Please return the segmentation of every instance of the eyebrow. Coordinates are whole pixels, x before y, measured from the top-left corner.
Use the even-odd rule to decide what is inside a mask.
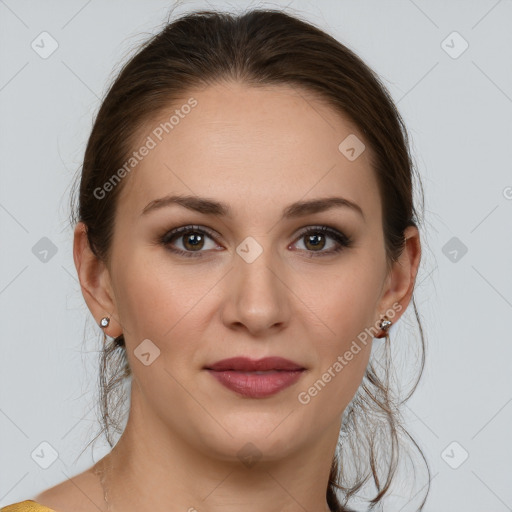
[[[141,212],[141,216],[156,210],[173,205],[178,205],[205,215],[211,215],[219,217],[232,217],[232,211],[229,205],[225,203],[202,197],[186,195],[169,195],[164,197],[154,200],[147,204]],[[366,223],[364,213],[359,205],[347,199],[340,197],[325,197],[311,200],[295,202],[286,207],[283,211],[281,219],[292,219],[329,210],[338,207],[348,208],[360,214]]]

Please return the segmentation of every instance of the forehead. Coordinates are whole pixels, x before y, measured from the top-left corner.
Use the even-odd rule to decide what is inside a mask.
[[[314,95],[296,87],[286,85],[255,87],[237,83],[223,83],[192,90],[147,122],[140,131],[139,142],[134,151],[145,145],[152,148],[138,161],[125,184],[119,202],[130,204],[130,210],[140,213],[147,203],[164,195],[178,193],[214,197],[231,205],[234,211],[271,204],[285,205],[303,199],[339,194],[360,205],[370,216],[379,214],[380,202],[368,145],[355,159],[349,159],[344,152],[348,141],[361,145],[365,141],[356,126]],[[361,152],[362,145],[355,148]]]

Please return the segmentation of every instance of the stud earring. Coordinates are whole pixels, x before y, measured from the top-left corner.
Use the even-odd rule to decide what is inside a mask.
[[[392,323],[385,315],[383,319],[381,319],[379,326],[381,329],[387,333],[387,332],[392,324]]]
[[[392,324],[392,322],[386,317],[380,321],[380,328],[386,331],[389,329]]]
[[[390,327],[393,322],[386,316],[383,317],[385,318],[382,318],[379,324],[379,327],[387,334]]]
[[[107,327],[109,325],[110,319],[109,317],[103,317],[100,322],[100,326],[103,328]]]

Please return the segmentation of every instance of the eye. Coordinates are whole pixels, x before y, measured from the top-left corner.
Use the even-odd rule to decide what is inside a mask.
[[[206,237],[213,241],[213,233],[197,226],[185,226],[173,230],[167,233],[161,238],[160,243],[165,246],[171,251],[187,257],[200,257],[203,248],[205,247],[205,243]],[[174,240],[181,241],[182,249],[174,247],[173,244]],[[210,249],[215,249],[215,243],[212,248]]]
[[[197,226],[185,226],[171,230],[161,237],[159,242],[172,252],[187,257],[202,257],[203,249],[217,250],[217,246],[214,242],[215,234],[208,229]],[[351,246],[352,240],[336,229],[325,226],[318,226],[309,228],[301,233],[296,241],[304,241],[304,252],[309,253],[307,257],[326,256],[331,255],[339,252],[346,248]],[[212,245],[208,248],[206,242],[208,238],[212,241]],[[174,246],[175,241],[179,241],[182,248]],[[328,250],[322,250],[327,246],[332,247]],[[328,242],[329,238],[331,241],[330,245]]]
[[[308,257],[325,256],[335,254],[352,245],[352,240],[339,231],[327,226],[319,226],[310,228],[300,234],[298,241],[304,241],[305,251],[311,253]],[[328,245],[327,241],[329,238],[334,241],[330,245],[330,250],[322,250]]]

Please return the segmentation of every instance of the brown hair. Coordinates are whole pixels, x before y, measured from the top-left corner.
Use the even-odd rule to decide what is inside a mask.
[[[389,270],[405,247],[404,231],[407,226],[419,226],[413,199],[413,167],[405,125],[388,92],[375,73],[353,52],[334,38],[306,21],[279,10],[255,9],[237,15],[213,11],[190,12],[166,23],[162,30],[144,43],[133,57],[125,64],[107,92],[98,112],[87,145],[80,177],[79,202],[76,214],[72,198],[72,224],[81,221],[86,225],[89,244],[94,254],[108,264],[118,195],[125,180],[108,192],[104,200],[99,200],[94,191],[103,186],[128,158],[144,124],[157,116],[176,99],[193,88],[231,80],[252,86],[275,85],[290,85],[315,95],[357,126],[371,152],[373,166],[382,202],[382,213],[387,265]],[[342,441],[333,460],[326,496],[331,511],[347,511],[346,504],[372,476],[378,493],[369,501],[371,510],[381,501],[388,490],[398,466],[401,433],[405,433],[421,454],[430,474],[427,462],[421,450],[400,423],[399,408],[414,392],[422,375],[425,359],[425,341],[414,297],[414,310],[421,337],[420,367],[415,384],[404,399],[392,390],[389,345],[386,338],[384,361],[369,362],[361,385],[345,412],[342,424]],[[122,335],[103,348],[100,371],[101,417],[103,427],[97,437],[104,432],[112,448],[111,427],[121,434],[119,418],[112,416],[114,409],[120,408],[126,395],[114,393],[131,373],[124,349],[124,339]],[[383,457],[386,471],[382,478],[379,462]],[[343,492],[343,505],[337,496],[337,489]],[[419,510],[423,509],[428,490]],[[341,469],[338,464],[339,460],[345,461]],[[354,481],[349,482],[350,471]]]

